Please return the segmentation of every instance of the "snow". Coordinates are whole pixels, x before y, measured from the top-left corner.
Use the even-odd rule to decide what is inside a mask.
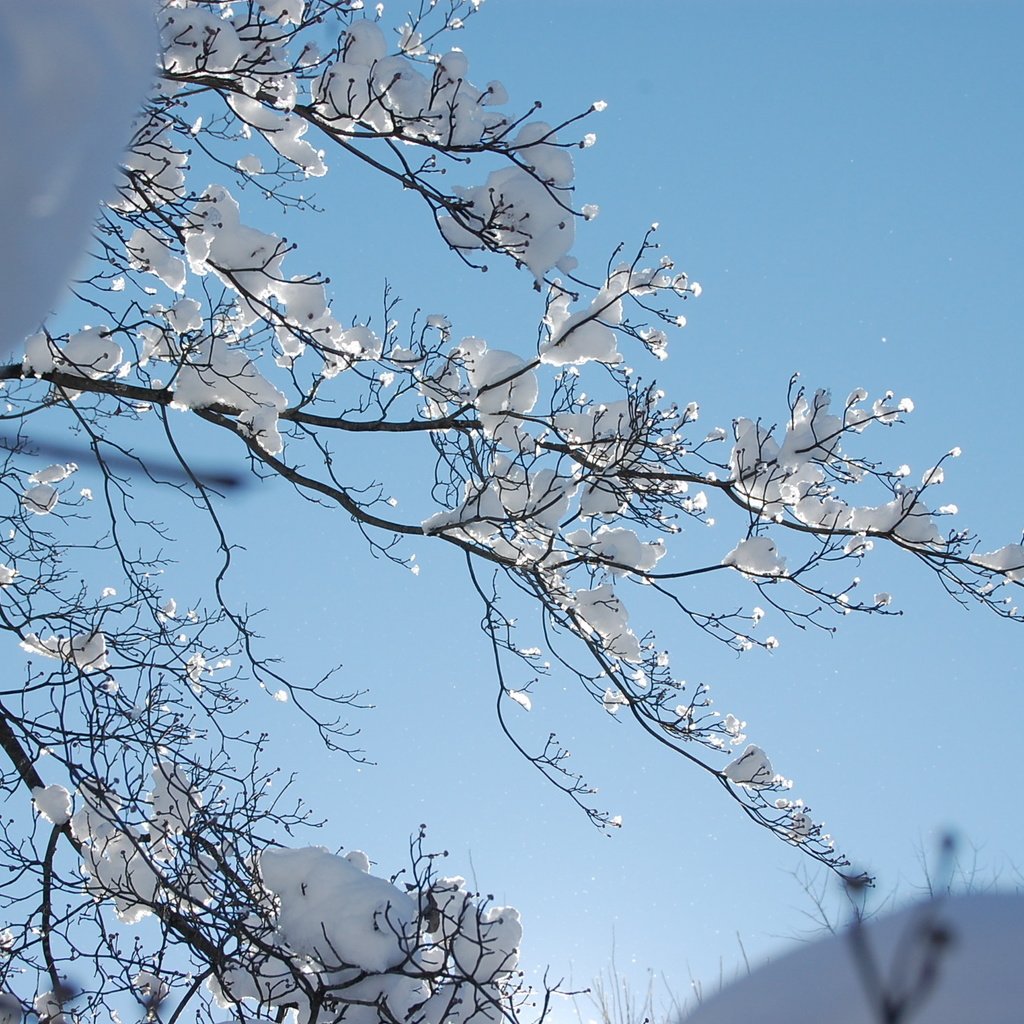
[[[428,399],[428,411],[441,411],[449,400],[460,394],[475,404],[486,436],[507,448],[518,450],[524,435],[520,417],[532,412],[538,398],[539,384],[536,373],[524,359],[512,352],[490,348],[483,339],[468,336],[458,344],[440,377],[420,377],[418,384],[420,392]],[[461,389],[455,367],[456,358],[466,370],[469,391]]]
[[[387,881],[362,871],[359,866],[320,847],[296,849],[271,848],[260,854],[260,872],[265,884],[278,900],[277,930],[280,945],[294,954],[311,957],[326,966],[348,965],[379,973],[401,964],[416,933],[417,908],[415,902]]]
[[[112,899],[118,919],[127,924],[135,924],[152,914],[152,909],[158,898],[160,880],[154,865],[135,832],[113,830],[103,837],[96,837],[82,849],[83,858],[82,871],[86,878],[86,888],[96,898]]]
[[[444,238],[453,248],[468,250],[483,248],[486,240],[496,249],[511,254],[530,269],[538,280],[567,254],[574,241],[573,217],[555,205],[546,189],[529,174],[517,168],[507,168],[491,173],[484,184],[471,187],[456,186],[452,191],[463,203],[463,211],[458,220],[448,216],[440,218],[439,227]]]
[[[68,1024],[68,1016],[61,1012],[63,1004],[59,995],[51,991],[45,991],[36,996],[33,1002],[33,1007],[40,1021],[44,1021],[48,1024]]]
[[[741,540],[734,549],[723,558],[721,564],[734,567],[744,574],[755,576],[782,576],[786,570],[786,560],[778,554],[774,541],[767,537],[760,536]]]
[[[29,482],[33,484],[54,484],[64,480],[77,470],[77,465],[73,463],[67,464],[54,464],[35,472],[28,477]]]
[[[602,560],[614,563],[625,568],[613,568],[612,573],[620,575],[628,569],[643,573],[652,570],[665,553],[664,541],[642,542],[635,531],[626,528],[602,526],[593,535],[585,530],[575,531],[566,535],[567,542],[582,551],[590,552]]]
[[[477,982],[490,983],[505,977],[518,967],[518,950],[523,935],[519,914],[514,908],[493,906],[481,911],[465,887],[465,880],[460,877],[438,879],[430,891],[440,917],[438,937],[451,942],[452,956],[459,969]]]
[[[231,22],[198,7],[168,9],[160,26],[163,67],[169,72],[176,74],[199,72],[223,73],[232,70],[243,56],[243,46]]]
[[[117,832],[116,816],[122,805],[122,800],[117,794],[103,787],[98,783],[87,783],[78,787],[79,808],[71,818],[70,824],[73,837],[80,842],[94,842],[108,838]]]
[[[739,757],[727,764],[722,773],[731,782],[752,789],[766,788],[774,784],[776,777],[771,763],[764,751],[756,745],[749,745]]]
[[[422,523],[427,534],[441,532],[488,544],[496,550],[503,540],[498,527],[512,519],[520,535],[524,547],[506,552],[513,558],[527,557],[532,541],[544,535],[545,539],[557,529],[576,491],[576,482],[547,468],[531,474],[518,463],[498,454],[492,462],[490,480],[486,486],[469,480],[464,488],[465,498],[461,505],[450,511],[436,513]],[[541,555],[551,555],[549,546],[545,542]]]
[[[923,903],[867,921],[862,932],[878,972],[892,997],[914,989],[922,971],[934,962],[936,979],[913,1011],[902,1017],[913,1024],[962,1024],[983,1020],[988,1024],[1020,1024],[1022,992],[1019,952],[1024,945],[1024,896],[1015,893],[961,895]],[[801,947],[756,970],[709,998],[687,1018],[685,1024],[732,1024],[749,1021],[759,1024],[814,1024],[826,1018],[830,1024],[876,1024],[882,1018],[873,1004],[879,994],[867,986],[858,967],[848,931]]]
[[[617,350],[617,338],[611,327],[621,323],[623,312],[620,299],[609,298],[603,291],[586,310],[569,315],[570,294],[557,287],[552,289],[545,321],[549,333],[548,338],[542,341],[539,351],[542,363],[555,366],[580,365],[593,361],[612,365],[623,361]]]
[[[475,390],[474,404],[483,416],[499,416],[503,413],[528,413],[534,408],[538,395],[538,383],[536,375],[528,369],[525,361],[515,353],[487,348],[479,339],[471,338],[463,340],[460,347],[464,354],[470,382]]]
[[[557,146],[555,132],[548,123],[537,121],[523,126],[512,145],[517,154],[542,180],[555,186],[566,187],[571,185],[574,177],[574,170],[572,160],[567,149]]]
[[[129,150],[124,159],[124,166],[129,175],[119,184],[117,196],[108,203],[113,209],[126,212],[141,211],[163,207],[184,197],[185,171],[189,155],[174,144],[176,136],[171,122],[145,118],[137,128]]]
[[[283,442],[277,428],[278,414],[286,405],[286,397],[258,371],[254,363],[243,349],[229,346],[223,339],[207,337],[189,353],[189,361],[180,367],[174,381],[174,406],[183,410],[221,405],[237,412],[239,423],[268,454],[276,455],[283,449]]]
[[[153,788],[149,798],[152,808],[150,819],[154,831],[162,835],[175,835],[184,832],[203,803],[202,795],[178,767],[168,762],[162,761],[152,768]]]
[[[553,418],[553,426],[568,443],[582,447],[585,451],[588,465],[592,467],[612,466],[623,460],[628,446],[625,440],[634,434],[635,421],[642,416],[642,410],[635,409],[626,399],[589,407],[584,411],[576,413],[557,413]]]
[[[542,339],[539,350],[542,362],[553,366],[580,365],[593,361],[614,365],[622,361],[615,330],[625,323],[624,298],[647,296],[661,289],[675,289],[674,285],[683,275],[672,278],[665,272],[672,262],[666,257],[660,267],[637,268],[629,264],[620,264],[610,272],[604,284],[585,309],[570,314],[571,294],[556,281],[550,290],[544,323],[547,330],[547,337]],[[667,335],[660,328],[644,327],[635,332],[651,353],[661,360],[667,356]],[[685,291],[693,290],[684,286]]]
[[[201,195],[194,206],[185,230],[185,251],[191,272],[201,276],[212,272],[227,286],[238,293],[241,312],[240,326],[251,326],[265,311],[258,303],[270,296],[273,283],[284,281],[282,262],[287,248],[278,236],[260,231],[241,223],[239,204],[227,189],[219,185],[211,185]]]
[[[908,398],[893,404],[891,391],[873,403],[870,414],[860,406],[866,398],[865,389],[857,389],[848,397],[843,420],[829,412],[830,395],[819,390],[809,402],[802,393],[795,401],[782,445],[761,423],[744,418],[734,421],[735,444],[730,457],[731,481],[736,493],[751,509],[766,519],[777,519],[788,510],[801,523],[825,530],[848,530],[860,534],[888,534],[905,543],[925,547],[942,547],[946,542],[934,522],[931,509],[919,499],[919,492],[899,483],[892,486],[894,497],[883,504],[852,507],[835,493],[837,488],[828,482],[826,467],[839,473],[851,486],[866,478],[869,467],[843,454],[840,444],[841,437],[861,432],[873,422],[891,424],[914,407]],[[757,575],[759,565],[776,575],[770,555],[766,560],[751,556],[749,573]],[[940,465],[925,471],[923,487],[942,482],[943,472]],[[904,478],[911,470],[903,465],[893,475]],[[868,550],[865,544],[860,546],[861,555]]]
[[[619,482],[617,477],[616,476],[590,478],[581,489],[580,506],[580,514],[583,519],[592,518],[611,517],[618,513],[624,504],[624,497],[627,491]]]
[[[337,1019],[338,1007],[329,1000],[315,1011],[310,1002],[317,988],[339,995],[348,1024],[375,1024],[380,1018],[434,1021],[464,1022],[497,1020],[505,983],[517,969],[523,928],[514,908],[488,905],[469,892],[462,877],[429,879],[415,895],[370,872],[370,859],[358,849],[342,856],[318,847],[292,849],[271,846],[256,857],[259,874],[270,897],[246,922],[254,941],[223,963],[207,985],[217,1005],[224,1009],[251,1000],[262,1008],[296,1008],[300,1018],[323,1024]],[[119,916],[127,923],[138,922],[148,911],[146,903],[162,898],[161,863],[160,845],[119,823],[121,803],[115,794],[85,791],[82,810],[72,819],[72,831],[82,844],[87,888],[95,895],[113,899]],[[160,977],[144,971],[133,982],[142,994],[158,999],[166,991]],[[154,779],[185,778],[178,768],[163,763],[154,769]],[[152,857],[148,863],[140,855],[147,845]]]
[[[723,726],[730,739],[729,741],[731,745],[737,745],[745,740],[747,736],[741,731],[746,728],[746,722],[740,720],[734,715],[730,713],[726,715],[723,721]]]
[[[46,515],[53,511],[59,501],[59,495],[56,489],[48,484],[41,484],[28,488],[21,494],[21,503],[24,509],[34,515]]]
[[[26,352],[23,362],[23,371],[27,374],[41,374],[57,370],[96,380],[115,372],[122,363],[123,351],[114,339],[109,327],[103,325],[94,327],[86,327],[70,336],[62,348],[42,334],[33,335],[26,344]]]
[[[258,0],[257,6],[265,18],[285,24],[301,25],[305,10],[305,0]]]
[[[56,347],[46,335],[40,332],[29,337],[25,343],[25,354],[23,358],[23,370],[25,374],[41,374],[51,372],[55,369]]]
[[[452,50],[437,57],[431,77],[423,73],[424,64],[413,59],[423,51],[421,36],[407,24],[399,32],[400,55],[388,56],[388,45],[379,27],[368,20],[355,20],[346,31],[340,60],[327,68],[312,84],[312,100],[318,114],[337,130],[350,133],[357,125],[379,133],[394,134],[404,139],[457,147],[478,145],[487,133],[496,133],[508,124],[506,117],[487,108],[508,101],[501,83],[492,83],[483,91],[468,81],[468,59],[462,51]],[[538,140],[526,138],[527,146]]]
[[[123,802],[116,793],[96,784],[79,786],[78,793],[80,808],[70,820],[72,834],[80,843],[83,860],[81,869],[86,881],[86,889],[97,899],[111,899],[119,920],[133,925],[151,914],[160,886],[160,880],[154,866],[158,850],[144,852],[138,829],[123,827],[118,817]]]
[[[70,792],[58,783],[44,787],[36,787],[32,789],[33,802],[39,814],[48,821],[57,826],[62,826],[68,823],[71,817],[72,809],[72,801]]]
[[[521,690],[506,690],[507,696],[528,711],[532,710],[532,702],[529,694]]]
[[[628,700],[622,692],[610,687],[606,689],[602,699],[602,704],[605,710],[612,715],[617,714],[621,707],[628,705]]]
[[[501,1005],[502,985],[518,964],[518,947],[522,933],[517,911],[506,907],[481,906],[466,889],[463,878],[439,878],[415,898],[388,881],[369,873],[370,861],[360,850],[341,857],[321,848],[286,849],[274,847],[259,855],[259,871],[274,900],[268,932],[208,986],[219,1006],[226,1007],[239,1000],[253,1000],[272,1007],[299,1007],[299,1018],[325,1022],[337,1019],[337,1010],[325,1005],[321,1014],[308,1012],[309,989],[300,977],[343,995],[345,1020],[353,1024],[373,1024],[380,1019],[408,1019],[461,1021],[494,1019],[489,1009]]]
[[[61,369],[66,368],[72,372],[93,379],[99,379],[116,371],[123,359],[122,349],[114,340],[112,333],[107,326],[85,328],[70,336],[63,349]]]
[[[134,988],[148,1004],[154,1006],[164,1000],[170,993],[169,987],[159,976],[148,971],[141,971],[133,977],[132,982]]]
[[[603,584],[595,588],[577,590],[571,606],[584,633],[600,637],[609,653],[625,662],[639,664],[642,659],[639,641],[628,625],[628,613],[615,593],[611,584]]]
[[[974,564],[1003,574],[1009,582],[1018,582],[1024,580],[1024,546],[1017,544],[1009,544],[997,550],[987,553],[975,553],[970,556],[970,561]]]
[[[932,520],[930,509],[918,500],[913,490],[899,493],[892,501],[880,506],[851,509],[842,523],[846,528],[865,533],[891,533],[902,540],[921,545],[941,545],[942,536]]]
[[[36,633],[28,633],[20,643],[21,648],[29,653],[64,661],[75,665],[84,672],[104,671],[109,667],[106,638],[102,632],[97,631],[89,634],[77,634],[69,638],[52,635],[43,641]]]
[[[370,65],[384,58],[387,52],[387,43],[381,30],[375,23],[363,18],[352,22],[346,30],[343,48],[345,61],[360,65]]]
[[[419,56],[426,53],[426,48],[423,44],[423,38],[421,33],[414,31],[412,25],[407,22],[399,27],[399,33],[400,37],[399,46],[403,53],[409,56]]]
[[[228,97],[228,103],[241,120],[260,132],[280,156],[301,168],[307,177],[322,177],[328,171],[324,160],[324,151],[315,148],[303,138],[308,126],[305,120],[290,112],[286,113],[269,109],[259,101],[243,95],[235,94]]]
[[[137,228],[127,242],[127,248],[132,268],[154,275],[173,292],[180,292],[184,290],[186,279],[185,262],[180,258],[173,255],[166,242],[158,238],[143,228]]]
[[[165,311],[165,315],[170,326],[179,334],[184,334],[188,332],[199,330],[203,326],[202,307],[198,300],[188,297],[183,297],[174,304],[169,310]]]
[[[245,174],[256,175],[263,172],[263,165],[261,160],[254,154],[250,154],[241,158],[236,161],[236,167]]]

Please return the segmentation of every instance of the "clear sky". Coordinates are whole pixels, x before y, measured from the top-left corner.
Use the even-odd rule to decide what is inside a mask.
[[[590,121],[599,143],[577,157],[578,199],[602,206],[575,248],[584,268],[602,268],[616,243],[637,244],[647,224],[659,221],[662,247],[704,287],[657,378],[675,399],[699,401],[708,429],[741,416],[783,420],[790,374],[844,396],[856,386],[910,395],[918,408],[906,426],[864,442],[919,473],[955,444],[964,449],[942,486],[989,550],[1021,538],[1024,461],[1020,445],[1020,269],[1024,255],[1022,6],[1012,2],[644,2],[489,0],[460,37],[474,81],[502,80],[519,110],[538,97],[552,121],[605,99],[609,109]],[[421,542],[419,577],[372,558],[344,515],[309,508],[283,487],[270,485],[246,491],[228,510],[229,525],[248,549],[233,580],[234,592],[269,608],[262,630],[297,676],[343,662],[342,686],[368,690],[377,708],[357,717],[373,768],[323,756],[299,723],[274,704],[275,755],[304,772],[298,787],[331,822],[320,841],[366,849],[388,872],[401,867],[408,836],[424,821],[436,846],[451,851],[447,867],[524,913],[524,963],[585,986],[612,958],[639,985],[650,968],[684,999],[692,977],[712,986],[746,954],[757,959],[805,931],[811,904],[792,875],[807,865],[798,853],[755,829],[711,780],[657,749],[554,677],[535,692],[537,730],[555,729],[625,828],[606,839],[502,741],[492,712],[497,691],[459,558]],[[879,896],[918,885],[940,829],[954,826],[992,872],[1024,865],[1016,728],[1023,713],[1021,629],[953,603],[911,560],[877,556],[860,569],[867,589],[892,591],[903,617],[840,622],[837,636],[772,625],[782,647],[737,658],[662,612],[656,621],[680,676],[712,682],[723,710],[734,710],[849,853],[879,877]],[[481,276],[448,257],[413,201],[340,159],[317,190],[326,212],[308,224],[257,224],[299,239],[334,282],[339,320],[376,312],[385,276],[413,309],[449,314],[456,334],[477,334],[499,348],[531,350],[543,302],[525,276],[498,264]],[[680,563],[693,551],[730,550],[738,536],[690,529],[678,546]],[[373,477],[393,452],[352,446],[350,478]],[[737,577],[721,595],[726,607],[757,598]]]

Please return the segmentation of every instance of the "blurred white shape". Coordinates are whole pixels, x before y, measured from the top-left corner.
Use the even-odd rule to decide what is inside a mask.
[[[860,932],[875,968],[876,982],[870,983],[864,977],[850,932],[831,936],[785,955],[721,990],[685,1019],[685,1024],[732,1024],[755,1021],[759,1024],[873,1024],[898,1019],[903,1024],[1018,1024],[1024,1017],[1024,979],[1020,966],[1020,952],[1024,945],[1024,895],[987,893],[952,897],[917,904],[896,913],[865,922]],[[886,1016],[879,1006],[883,995],[895,1002],[917,990],[901,1017]],[[934,968],[934,982],[918,988],[918,982]]]
[[[151,0],[48,0],[44,3],[0,3],[0,135],[0,221],[0,278],[5,300],[5,317],[0,336],[0,358],[6,358],[44,320],[84,253],[89,229],[100,202],[114,190],[119,155],[130,140],[131,120],[142,106],[156,70],[157,36]]]

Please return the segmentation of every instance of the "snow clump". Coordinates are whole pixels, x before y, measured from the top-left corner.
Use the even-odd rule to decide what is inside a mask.
[[[723,558],[721,565],[734,567],[744,574],[752,576],[782,576],[786,570],[786,559],[780,556],[773,541],[766,537],[752,537],[743,540]]]
[[[970,561],[974,564],[1002,573],[1008,582],[1019,582],[1024,580],[1024,546],[1017,544],[1009,544],[995,551],[987,553],[975,553],[970,556]]]
[[[76,634],[69,638],[52,635],[43,641],[36,633],[28,633],[20,643],[21,648],[29,653],[67,662],[87,673],[105,670],[109,668],[106,637],[102,632],[97,631],[91,633]]]
[[[70,820],[72,811],[72,801],[70,792],[63,786],[55,784],[44,787],[35,787],[32,791],[33,802],[38,813],[48,821],[57,826],[63,826]]]
[[[732,783],[752,789],[768,788],[778,781],[769,758],[760,747],[750,744],[739,757],[727,764],[722,773]]]

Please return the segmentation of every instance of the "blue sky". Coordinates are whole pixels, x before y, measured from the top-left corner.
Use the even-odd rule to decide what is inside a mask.
[[[808,386],[890,388],[912,396],[918,409],[884,450],[920,471],[955,443],[965,450],[943,487],[992,547],[1019,538],[1022,460],[1017,440],[1019,322],[1014,307],[1022,244],[1019,38],[1024,16],[1015,4],[749,3],[559,4],[516,2],[486,4],[461,41],[479,78],[501,77],[516,102],[542,97],[549,118],[606,98],[610,108],[593,122],[599,145],[578,158],[579,197],[603,208],[576,248],[584,264],[600,264],[614,243],[636,241],[647,222],[659,220],[663,246],[706,288],[659,378],[682,400],[698,399],[710,427],[741,416],[781,417],[788,375],[799,370]],[[753,830],[711,785],[567,694],[544,707],[610,805],[627,819],[623,834],[604,840],[504,749],[486,715],[494,698],[483,649],[471,641],[474,609],[461,603],[459,575],[424,552],[421,579],[397,581],[398,593],[428,634],[439,606],[443,631],[457,614],[469,627],[426,654],[398,653],[401,632],[418,649],[408,624],[372,653],[367,678],[383,707],[367,720],[366,739],[383,763],[352,780],[339,765],[339,834],[384,856],[422,815],[459,872],[475,866],[479,887],[521,907],[525,917],[525,958],[587,983],[614,951],[621,970],[663,973],[676,991],[739,963],[736,934],[753,957],[804,931],[810,904],[791,875],[802,859]],[[836,638],[783,631],[777,653],[738,660],[666,623],[693,652],[686,673],[716,682],[724,707],[737,709],[848,850],[880,875],[879,896],[919,884],[939,828],[955,826],[994,871],[1020,861],[1022,833],[1014,805],[1013,725],[1021,711],[1019,630],[951,604],[927,575],[903,560],[881,559],[869,578],[894,591],[905,615],[884,621],[846,622]],[[456,318],[456,328],[510,348],[530,338],[540,300],[499,267],[482,276],[436,261],[428,243],[357,252],[367,278],[384,271],[412,304],[428,296]],[[380,566],[368,626],[388,620],[398,573]],[[341,569],[365,603],[365,576]],[[408,212],[393,198],[395,243]],[[356,230],[343,222],[334,241],[345,246]],[[404,763],[392,763],[399,736]]]
[[[477,80],[501,78],[518,106],[540,97],[551,119],[605,98],[609,110],[591,120],[599,145],[577,157],[578,197],[603,209],[575,247],[584,267],[602,266],[615,243],[636,244],[647,224],[659,220],[662,246],[705,288],[657,377],[675,398],[700,401],[708,428],[741,415],[782,419],[789,375],[798,370],[809,387],[893,389],[918,406],[908,424],[872,441],[881,455],[922,470],[955,444],[964,450],[942,487],[990,548],[1019,539],[1022,459],[1018,435],[1023,134],[1018,104],[1024,82],[1017,51],[1024,11],[1011,3],[646,3],[488,2],[460,39]],[[303,789],[332,821],[324,842],[365,847],[387,867],[398,867],[408,834],[422,820],[454,873],[474,874],[479,888],[521,908],[526,922],[524,960],[585,985],[615,954],[619,968],[638,980],[649,967],[683,996],[693,976],[710,984],[741,961],[736,935],[753,959],[804,933],[811,904],[794,877],[802,857],[753,829],[715,787],[554,681],[534,703],[543,728],[555,727],[626,827],[611,839],[599,835],[502,742],[492,715],[496,691],[458,559],[420,544],[420,577],[370,559],[341,517],[309,509],[299,536],[272,536],[277,565],[266,628],[294,669],[342,661],[344,685],[369,686],[377,709],[359,717],[365,747],[379,765],[360,769],[313,752]],[[863,566],[865,586],[894,591],[903,617],[842,622],[835,637],[777,627],[781,649],[738,659],[665,617],[659,623],[687,677],[714,683],[723,709],[735,709],[843,845],[879,877],[879,897],[918,885],[940,829],[955,827],[986,869],[1007,873],[1023,862],[1014,729],[1023,711],[1019,628],[955,605],[917,565],[881,555]],[[306,239],[352,315],[376,311],[384,275],[413,308],[447,311],[458,333],[480,334],[496,347],[529,348],[542,302],[523,275],[497,265],[486,275],[469,272],[445,255],[407,198],[338,162],[319,192],[327,210]],[[262,487],[235,506],[253,567],[260,566],[274,504],[296,511],[295,500]],[[284,722],[282,756],[293,756],[301,730]],[[313,577],[290,574],[294,564],[318,565]],[[755,599],[735,582],[731,600]]]
[[[615,244],[637,245],[648,223],[659,221],[662,247],[705,288],[657,377],[680,402],[699,400],[708,429],[741,416],[783,419],[789,375],[798,370],[809,387],[892,389],[917,403],[909,424],[864,444],[919,473],[955,444],[964,448],[942,487],[989,550],[1020,538],[1023,459],[1019,445],[1019,268],[1022,262],[1021,6],[1008,2],[647,2],[489,0],[458,41],[469,54],[471,79],[501,79],[520,110],[539,97],[552,121],[605,99],[609,109],[590,121],[599,145],[577,156],[578,199],[602,206],[598,220],[580,230],[576,253],[584,268],[602,268]],[[424,821],[436,846],[450,851],[447,868],[523,911],[526,963],[585,986],[615,955],[619,968],[637,980],[650,968],[683,998],[692,977],[710,984],[741,961],[736,935],[755,959],[805,931],[811,904],[792,875],[804,862],[798,853],[754,829],[712,781],[662,753],[555,677],[535,693],[536,730],[555,729],[625,828],[606,839],[510,749],[498,732],[487,649],[475,628],[480,615],[454,553],[412,544],[424,569],[418,577],[371,558],[345,516],[308,507],[281,485],[249,489],[224,511],[235,537],[246,546],[231,584],[236,596],[269,607],[261,631],[297,677],[343,662],[342,687],[368,690],[376,709],[357,718],[372,767],[323,756],[299,723],[273,703],[274,755],[304,773],[298,787],[331,822],[320,841],[366,849],[388,871],[402,866],[408,836]],[[918,885],[940,829],[954,826],[993,872],[1024,864],[1014,731],[1023,711],[1020,629],[954,603],[914,563],[877,553],[860,570],[868,589],[893,591],[903,616],[840,622],[835,637],[772,625],[783,646],[738,659],[664,613],[651,612],[682,676],[713,683],[723,710],[734,710],[858,863],[879,875],[879,896]],[[335,313],[342,320],[377,312],[385,276],[413,309],[449,314],[456,334],[477,334],[499,349],[531,350],[543,301],[525,275],[498,264],[481,276],[450,258],[410,198],[343,162],[316,188],[326,212],[310,222],[257,224],[297,239],[335,284]],[[399,457],[395,449],[363,446],[349,450],[351,474],[373,476]],[[729,550],[738,536],[698,531],[683,535],[678,558]],[[726,604],[757,600],[737,578],[721,594]],[[210,538],[196,537],[182,550],[202,561]]]

